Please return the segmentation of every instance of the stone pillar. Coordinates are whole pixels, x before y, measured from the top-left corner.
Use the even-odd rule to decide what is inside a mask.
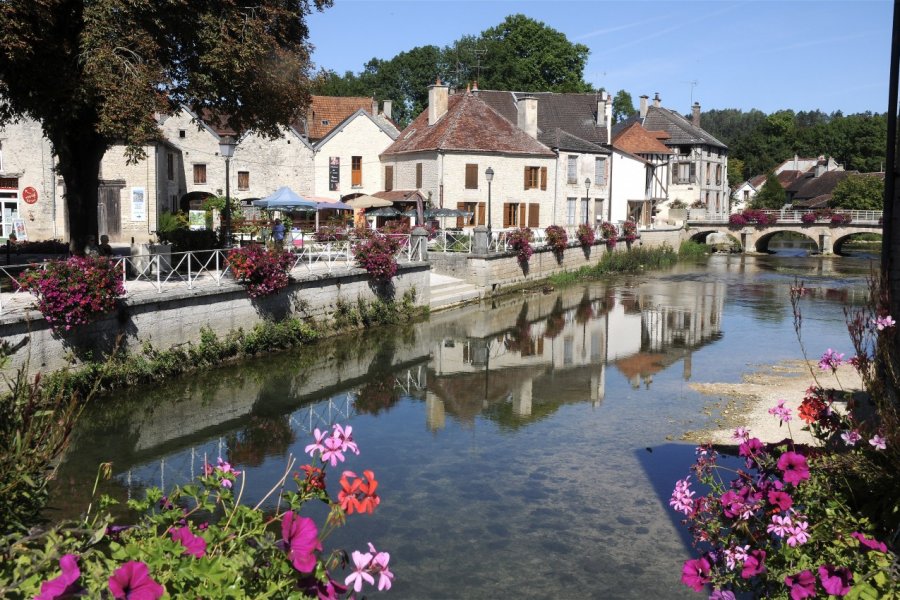
[[[748,239],[750,235],[747,231],[740,231],[740,240],[742,248],[742,253],[746,254],[751,251],[748,248]]]
[[[411,255],[410,259],[415,262],[420,261],[428,261],[428,255],[427,250],[428,232],[422,227],[416,227],[412,230],[410,239],[411,249]]]
[[[474,236],[472,250],[473,253],[483,255],[489,252],[488,228],[484,226],[476,226],[473,231]]]
[[[831,235],[828,233],[824,233],[819,235],[819,249],[821,254],[825,255],[829,255],[833,253],[833,250],[831,240]]]

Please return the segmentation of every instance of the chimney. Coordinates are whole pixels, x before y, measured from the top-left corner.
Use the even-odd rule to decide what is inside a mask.
[[[698,101],[693,103],[692,110],[692,125],[699,128],[700,127],[701,107]]]
[[[655,92],[655,97],[654,95],[653,103],[654,107],[660,108],[661,100],[658,92]]]
[[[428,107],[428,125],[433,125],[445,115],[448,109],[449,86],[442,84],[438,77],[435,84],[429,86]]]
[[[527,95],[518,99],[517,104],[517,113],[518,111],[517,123],[518,127],[524,131],[533,138],[537,139],[537,119],[538,101],[536,97]]]
[[[648,109],[648,95],[640,95],[640,116],[642,119],[646,117]]]
[[[391,119],[392,117],[392,100],[383,100],[383,114],[386,118]]]
[[[378,115],[378,102],[373,96],[371,106],[371,114],[373,117]]]
[[[825,173],[828,169],[827,162],[824,156],[819,156],[816,164],[814,173],[815,173],[814,177],[819,177]]]
[[[601,128],[605,129],[607,143],[609,143],[611,139],[610,133],[611,123],[611,112],[609,109],[609,97],[606,91],[601,91],[600,96],[598,101],[596,125]]]

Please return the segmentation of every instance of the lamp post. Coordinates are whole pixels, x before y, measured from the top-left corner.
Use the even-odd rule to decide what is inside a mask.
[[[232,136],[223,136],[220,140],[219,146],[220,150],[220,155],[225,158],[225,204],[222,215],[222,242],[224,248],[231,248],[231,213],[230,190],[230,161],[235,150],[236,142]]]
[[[485,172],[486,179],[488,184],[487,216],[487,226],[488,248],[490,249],[492,238],[492,229],[491,206],[491,183],[494,176],[494,170],[489,166]]]
[[[590,178],[586,178],[584,182],[585,183],[586,193],[585,200],[587,209],[585,212],[585,224],[589,224],[589,215],[590,211],[589,204],[589,191],[592,183]]]

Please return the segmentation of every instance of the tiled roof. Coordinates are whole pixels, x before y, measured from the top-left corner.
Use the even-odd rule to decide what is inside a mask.
[[[823,208],[827,206],[833,196],[830,192],[826,194],[823,194],[810,199],[795,201],[792,205],[797,208]]]
[[[680,115],[666,108],[654,106],[649,106],[643,122],[644,128],[648,130],[664,130],[670,135],[667,145],[694,144],[704,144],[723,148],[727,148],[726,145],[701,128],[693,126],[690,121]]]
[[[605,125],[598,126],[596,121],[598,100],[597,94],[558,93],[544,92],[529,93],[504,91],[480,90],[477,95],[490,105],[513,124],[517,124],[518,114],[516,103],[519,98],[526,96],[537,97],[538,140],[551,147],[557,128],[577,138],[595,144],[604,144],[608,143]],[[575,148],[559,148],[565,150],[575,150]]]
[[[231,136],[235,137],[240,134],[227,124],[228,118],[227,114],[214,112],[209,109],[202,109],[200,115],[201,120],[219,136]]]
[[[373,99],[361,97],[338,97],[313,95],[307,112],[306,121],[307,130],[304,132],[311,141],[323,138],[335,127],[358,110],[362,109],[371,115]],[[305,129],[301,125],[297,127],[300,132]]]
[[[423,111],[400,135],[395,142],[384,151],[383,155],[388,155],[424,151],[449,151],[494,152],[554,157],[553,152],[546,146],[534,139],[502,116],[479,97],[466,93],[451,95],[448,100],[448,110],[434,125],[428,126],[428,110]]]
[[[831,194],[838,183],[848,176],[857,172],[848,171],[830,171],[823,173],[817,177],[815,175],[815,169],[812,169],[788,186],[786,189],[790,194],[793,202],[799,202],[812,199],[825,194]]]
[[[373,194],[373,196],[393,202],[415,202],[419,199],[426,200],[418,190],[392,190],[390,191],[380,191]]]
[[[655,134],[648,131],[637,122],[634,122],[613,137],[613,146],[633,154],[671,154],[672,152],[665,144],[660,141]]]
[[[549,147],[558,149],[564,151],[568,151],[584,153],[609,154],[609,150],[599,145],[577,137],[567,132],[560,128],[556,128],[547,135],[543,135],[539,136],[539,140]]]

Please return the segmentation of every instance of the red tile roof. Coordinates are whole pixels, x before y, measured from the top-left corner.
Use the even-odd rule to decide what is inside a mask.
[[[372,98],[358,97],[345,97],[317,96],[313,95],[307,114],[308,138],[312,141],[318,140],[328,135],[332,129],[354,113],[361,109],[372,115]]]
[[[613,146],[626,152],[633,154],[672,154],[671,150],[661,142],[657,136],[645,129],[638,122],[634,122],[616,135],[613,140]]]
[[[384,151],[383,155],[388,155],[426,151],[492,152],[553,157],[554,153],[550,149],[527,134],[509,121],[485,102],[472,93],[450,95],[447,112],[433,125],[428,125],[428,110],[423,111],[400,135],[395,142]]]

